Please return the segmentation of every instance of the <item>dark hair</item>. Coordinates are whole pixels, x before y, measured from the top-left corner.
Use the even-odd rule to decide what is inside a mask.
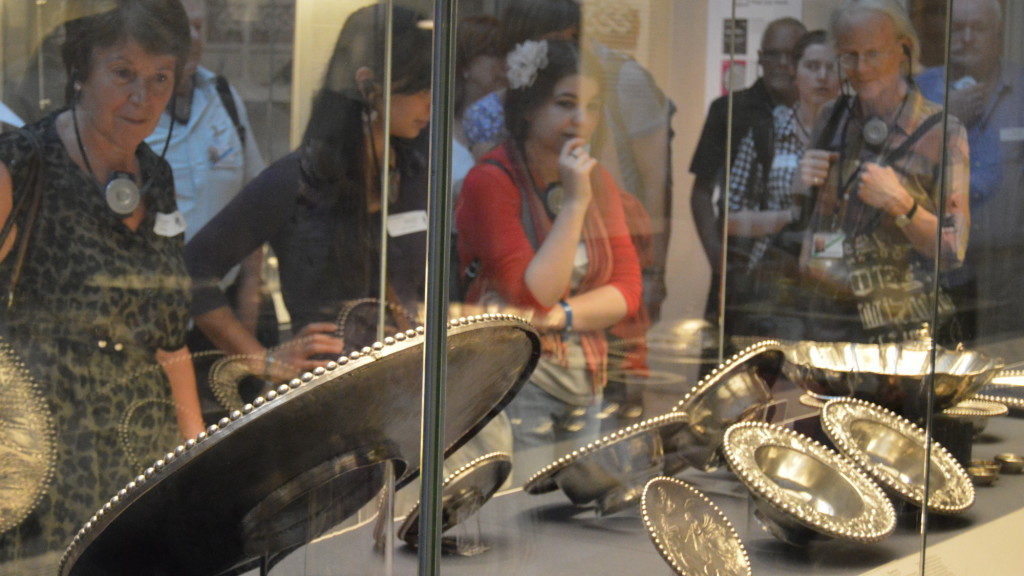
[[[805,33],[796,43],[792,52],[792,61],[794,64],[799,63],[808,47],[815,45],[827,45],[829,42],[827,34],[824,30],[819,29]]]
[[[67,20],[65,24],[65,41],[62,47],[62,56],[68,81],[64,94],[70,104],[73,97],[74,83],[87,80],[90,73],[95,50],[114,46],[126,40],[136,41],[148,54],[161,55],[172,55],[175,59],[175,83],[179,81],[191,47],[191,34],[188,17],[180,0],[69,0],[67,7]]]
[[[529,127],[528,117],[530,113],[548,101],[552,96],[556,84],[564,78],[576,74],[582,74],[600,81],[600,74],[591,68],[596,65],[596,57],[590,54],[581,54],[578,45],[572,41],[554,40],[547,40],[547,65],[539,70],[535,79],[530,85],[516,89],[509,87],[506,93],[504,105],[505,122],[509,135],[513,141],[520,145],[525,141]]]
[[[376,176],[369,172],[376,167],[368,157],[363,117],[374,113],[371,102],[356,83],[356,72],[364,66],[375,73],[374,90],[381,95],[380,84],[385,69],[386,5],[376,4],[358,10],[348,17],[340,33],[320,91],[315,98],[303,139],[301,154],[303,201],[318,210],[329,210],[339,215],[342,224],[335,228],[336,237],[328,263],[334,270],[348,270],[338,278],[346,293],[365,294],[368,287],[352,285],[370,278],[367,258],[350,256],[371,254],[376,238],[372,236],[367,201],[367,183]],[[432,31],[418,13],[400,6],[394,6],[392,14],[392,93],[412,94],[431,88]],[[413,141],[390,137],[396,148],[401,163],[403,156],[414,156]]]
[[[502,50],[506,53],[510,52],[521,42],[540,39],[547,34],[573,28],[580,31],[582,19],[579,3],[575,0],[514,0],[508,4],[502,18],[504,29],[502,35]]]
[[[476,58],[483,56],[488,56],[500,58],[504,56],[499,40],[500,24],[496,17],[485,15],[476,15],[462,18],[458,24],[455,57],[455,68],[456,78],[454,102],[455,115],[458,116],[469,103],[465,101],[466,96],[465,89],[466,84],[463,80],[463,74]]]

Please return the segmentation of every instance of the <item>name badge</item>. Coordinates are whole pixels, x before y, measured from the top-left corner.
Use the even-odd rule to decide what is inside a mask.
[[[426,210],[417,210],[413,211],[389,215],[387,223],[387,232],[390,237],[398,237],[414,233],[426,231],[428,226],[427,215]]]
[[[158,236],[171,237],[184,233],[186,226],[184,217],[180,211],[176,211],[172,213],[167,213],[157,212],[154,227],[154,231]]]
[[[1009,128],[1000,128],[1000,140],[1003,142],[1013,142],[1024,141],[1024,127],[1009,127]]]
[[[843,241],[845,238],[845,233],[830,233],[820,232],[814,234],[812,239],[813,241],[810,254],[811,258],[843,258]]]

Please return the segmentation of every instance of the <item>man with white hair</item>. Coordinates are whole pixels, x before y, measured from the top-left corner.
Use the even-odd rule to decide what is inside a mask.
[[[970,203],[971,221],[970,240],[964,266],[942,279],[957,303],[960,340],[988,339],[998,333],[1021,332],[1019,319],[1024,315],[1024,302],[1015,291],[1024,267],[1024,142],[1024,75],[1019,67],[1008,65],[1003,58],[1003,14],[1000,0],[957,0],[954,4],[949,66],[930,68],[918,76],[917,82],[926,98],[941,104],[946,81],[945,74],[949,74],[950,91],[945,98],[945,105],[967,128],[970,153]]]

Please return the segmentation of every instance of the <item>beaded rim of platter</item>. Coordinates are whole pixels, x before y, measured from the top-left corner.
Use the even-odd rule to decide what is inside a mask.
[[[65,549],[60,561],[58,573],[65,574],[69,563],[79,552],[79,548],[88,540],[92,532],[105,523],[106,519],[116,517],[135,495],[146,490],[164,470],[191,453],[214,436],[224,433],[244,417],[248,421],[250,415],[265,412],[269,407],[278,403],[292,392],[300,389],[343,367],[351,369],[356,366],[367,364],[382,358],[386,350],[390,347],[423,338],[426,332],[423,326],[396,334],[327,363],[278,386],[239,409],[234,410],[204,431],[168,452],[129,482],[84,523]],[[446,325],[447,329],[492,321],[510,321],[527,326],[531,324],[520,317],[508,314],[482,314],[449,320]]]
[[[478,492],[484,495],[483,501],[474,502],[478,509],[484,505],[498,490],[508,477],[512,464],[512,455],[506,452],[496,451],[479,457],[460,467],[445,478],[442,484],[442,502],[446,490],[461,487],[461,483],[468,482],[475,488],[483,488]],[[413,544],[418,533],[418,522],[420,515],[421,502],[417,501],[406,517],[397,534],[398,538]],[[493,485],[476,486],[472,484],[476,476],[493,467],[497,468],[499,472],[494,478]],[[442,533],[455,525],[459,515],[454,513],[459,510],[445,507],[443,516],[446,521],[442,527]]]
[[[731,469],[754,495],[764,500],[775,510],[794,519],[802,525],[827,536],[862,543],[872,543],[882,540],[895,530],[896,522],[895,509],[880,487],[851,461],[814,440],[790,429],[762,422],[743,422],[731,426],[726,432],[722,452]],[[814,506],[796,497],[769,478],[758,464],[756,457],[759,448],[770,445],[788,449],[818,460],[821,464],[834,470],[849,483],[850,487],[860,495],[864,505],[859,513],[851,518],[839,518],[825,513]]]
[[[561,471],[587,456],[594,454],[622,441],[642,433],[673,425],[685,424],[689,423],[689,416],[684,413],[669,413],[654,417],[618,430],[560,457],[531,476],[523,486],[523,491],[529,494],[536,495],[542,494],[556,490],[558,486],[554,477]]]
[[[664,476],[651,479],[645,487],[641,500],[641,513],[643,522],[652,541],[661,556],[679,576],[704,574],[706,569],[713,569],[715,574],[738,576],[750,576],[752,572],[748,553],[733,525],[726,516],[705,494],[682,480]],[[670,516],[677,508],[692,506],[702,518],[686,525],[672,522]],[[686,554],[680,548],[677,541],[681,534],[683,542],[692,541],[697,548],[708,547],[707,552],[689,563]]]
[[[0,338],[0,379],[3,383],[3,392],[0,396],[0,431],[4,436],[3,449],[18,453],[16,470],[2,470],[0,474],[5,478],[7,498],[0,505],[0,534],[19,525],[39,504],[49,489],[56,471],[56,430],[49,405],[34,378],[21,358],[10,344]],[[24,444],[19,445],[11,439],[17,434],[33,445],[27,448]],[[6,413],[9,408],[14,414]]]
[[[958,417],[995,417],[1007,415],[1009,410],[1006,404],[1000,402],[977,397],[975,396],[964,400],[953,406],[942,411],[943,415]]]
[[[881,406],[860,399],[850,398],[830,400],[821,410],[821,420],[824,431],[842,453],[851,459],[877,481],[901,498],[919,507],[925,503],[925,488],[923,484],[909,482],[902,478],[890,468],[873,460],[855,441],[850,430],[853,423],[859,420],[867,420],[889,428],[913,443],[924,452],[927,438],[924,430],[910,421]],[[941,488],[930,492],[927,497],[928,511],[941,514],[958,514],[971,506],[975,499],[975,491],[969,476],[956,459],[939,443],[932,441],[930,460],[933,473],[938,472],[944,481]]]
[[[765,352],[774,351],[784,355],[783,344],[777,340],[764,340],[751,345],[736,353],[713,370],[687,392],[684,396],[673,408],[672,412],[687,412],[687,408],[705,396],[735,370],[753,358]]]

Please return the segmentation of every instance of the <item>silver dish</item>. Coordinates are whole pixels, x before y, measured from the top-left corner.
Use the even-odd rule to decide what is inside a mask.
[[[662,438],[664,433],[672,434],[687,423],[687,414],[671,413],[649,419],[619,430],[561,457],[532,476],[522,489],[529,494],[542,494],[560,488],[573,503],[580,506],[595,502],[597,511],[602,516],[614,513],[638,503],[645,485],[652,478],[662,473],[664,464]]]
[[[228,416],[154,463],[117,494],[82,527],[65,552],[60,565],[61,576],[93,574],[237,574],[263,561],[272,562],[330,529],[375,497],[393,463],[399,486],[413,479],[419,468],[422,375],[424,332],[422,328],[400,333],[283,384]],[[527,322],[507,315],[485,315],[448,322],[447,416],[443,435],[446,455],[452,453],[504,408],[527,379],[540,356],[539,336]]]
[[[1018,474],[1024,471],[1024,457],[1018,454],[1012,453],[999,453],[993,459],[1000,464],[1000,473],[1013,474]]]
[[[682,481],[674,478],[658,477],[650,481],[644,489],[641,507],[643,522],[653,543],[661,555],[678,576],[692,576],[712,574],[719,576],[751,576],[751,568],[748,555],[736,531],[722,511],[701,492]]]
[[[983,466],[969,466],[967,472],[974,486],[992,486],[998,479],[999,475],[998,470],[991,467]]]
[[[883,491],[851,461],[816,442],[789,429],[761,422],[746,422],[734,425],[727,430],[724,439],[723,453],[730,468],[752,493],[756,509],[755,514],[775,537],[792,545],[801,546],[822,538],[837,538],[863,543],[877,542],[891,534],[896,526],[895,510]]]
[[[883,486],[897,497],[919,507],[925,503],[925,464],[927,451],[925,432],[913,423],[879,406],[856,399],[836,399],[828,402],[822,410],[821,420],[823,429],[840,451],[858,464]],[[970,479],[963,468],[947,450],[936,442],[932,442],[928,461],[930,468],[927,502],[928,510],[934,513],[951,515],[961,513],[973,504],[975,495]]]
[[[0,339],[0,430],[3,440],[0,444],[0,534],[20,524],[37,506],[51,484],[56,464],[56,435],[49,406],[35,380],[11,346]]]
[[[998,402],[981,399],[974,397],[965,400],[941,412],[942,416],[970,423],[973,436],[978,436],[987,426],[989,418],[1006,415],[1009,411],[1006,405]]]
[[[710,472],[721,465],[721,458],[718,452],[724,432],[729,426],[738,422],[767,419],[767,407],[772,399],[770,388],[780,374],[784,356],[782,346],[778,341],[767,340],[742,350],[709,374],[690,390],[672,411],[689,414],[689,424],[666,444],[666,475],[673,475],[690,465]]]
[[[995,375],[991,381],[980,389],[975,397],[981,399],[999,402],[1014,410],[1024,410],[1024,370],[1004,370]]]
[[[475,514],[493,496],[508,477],[512,468],[512,456],[503,452],[493,452],[477,458],[455,471],[445,479],[442,485],[442,533]],[[406,517],[398,531],[397,536],[412,546],[418,545],[420,512],[420,506],[418,502]],[[447,549],[453,549],[452,546],[442,546]]]
[[[976,351],[952,351],[937,347],[935,354],[934,379],[932,379],[932,352],[929,346],[918,342],[898,344],[879,344],[803,341],[788,347],[783,370],[788,378],[809,393],[824,400],[842,397],[855,397],[880,405],[915,421],[923,418],[926,412],[928,390],[934,391],[934,410],[939,411],[952,406],[972,395],[990,381],[1001,368],[1003,362]]]

